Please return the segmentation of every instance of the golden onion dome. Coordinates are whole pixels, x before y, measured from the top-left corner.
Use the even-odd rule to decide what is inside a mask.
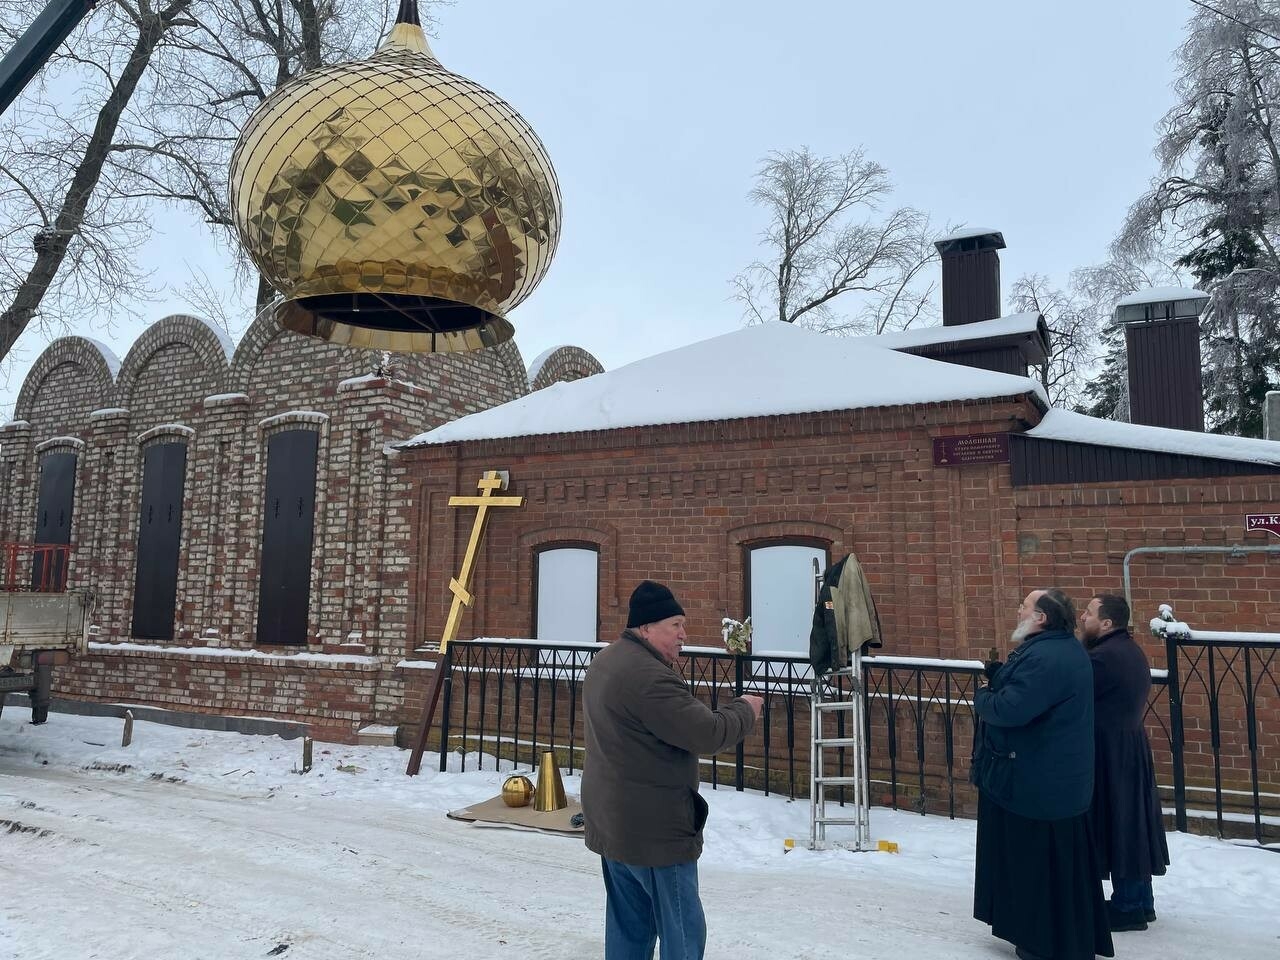
[[[285,297],[276,314],[288,329],[357,347],[401,351],[457,352],[480,349],[510,339],[514,330],[504,315],[529,295],[545,274],[557,245],[560,225],[560,191],[550,160],[534,131],[510,105],[485,88],[444,68],[431,52],[417,17],[416,0],[403,0],[398,19],[386,40],[370,58],[316,69],[275,90],[249,117],[233,152],[230,176],[231,208],[242,243],[258,270]]]

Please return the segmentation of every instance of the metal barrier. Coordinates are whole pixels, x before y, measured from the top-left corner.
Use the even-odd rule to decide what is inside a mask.
[[[1265,763],[1271,773],[1280,761],[1280,634],[1202,631],[1175,620],[1170,606],[1161,606],[1161,617],[1151,622],[1152,631],[1165,642],[1175,825],[1180,832],[1188,829],[1189,792],[1213,792],[1213,815],[1219,837],[1227,834],[1227,823],[1251,819],[1255,841],[1263,845],[1280,840],[1280,792],[1264,791],[1260,771]],[[1211,773],[1212,787],[1187,782],[1192,759],[1209,754],[1209,771],[1203,761],[1195,765],[1191,779],[1205,781]],[[1247,766],[1247,777],[1241,774],[1241,766]],[[1246,811],[1226,807],[1247,807]]]
[[[582,749],[580,688],[587,666],[603,644],[565,644],[533,641],[475,639],[451,643],[449,674],[444,679],[439,768],[444,769],[452,742],[461,741],[465,770],[468,750],[477,747],[482,764],[485,754],[533,767],[542,749],[556,749],[569,773],[579,768]],[[972,743],[971,697],[983,669],[979,662],[867,656],[864,660],[868,740],[873,769],[887,765],[887,802],[898,807],[901,793],[900,777],[911,777],[922,796],[927,778],[945,782],[947,813],[956,816],[956,784],[964,781],[968,751],[956,747]],[[730,783],[739,791],[748,786],[795,799],[808,793],[809,707],[813,676],[806,657],[759,652],[739,657],[718,648],[685,647],[679,666],[694,692],[715,709],[723,701],[749,692],[765,698],[757,731],[730,756],[710,757],[707,778],[713,788]],[[899,738],[904,729],[910,732],[915,747],[904,750]],[[937,717],[938,736],[926,736],[926,725]],[[838,761],[841,774],[845,760],[841,750]],[[912,804],[924,814],[925,804]]]
[[[66,590],[70,557],[73,546],[68,544],[37,544],[13,542],[2,542],[0,546],[0,561],[3,565],[3,590],[10,592],[62,592]]]
[[[1172,798],[1176,829],[1187,831],[1188,811],[1215,818],[1220,836],[1245,816],[1236,807],[1247,806],[1257,842],[1268,843],[1280,837],[1280,795],[1265,788],[1276,781],[1280,729],[1264,729],[1269,722],[1280,728],[1280,641],[1257,641],[1238,634],[1191,633],[1166,635],[1167,667],[1154,670],[1146,718],[1159,773],[1172,775]],[[570,773],[580,768],[582,752],[581,684],[592,658],[604,645],[480,639],[453,642],[445,682],[439,758],[442,770],[452,741],[462,742],[464,770],[469,749],[509,760],[533,768],[542,749],[554,748]],[[975,727],[971,701],[983,673],[978,661],[878,656],[863,658],[868,761],[876,804],[953,817],[974,811],[974,795],[966,777]],[[756,732],[730,755],[709,758],[704,778],[713,786],[749,787],[795,799],[808,794],[809,709],[813,678],[806,657],[763,653],[738,656],[717,648],[685,647],[679,667],[695,693],[712,707],[743,693],[761,694],[765,703]],[[1189,794],[1211,794],[1213,805],[1188,803]],[[841,752],[838,771],[843,776],[845,759]]]

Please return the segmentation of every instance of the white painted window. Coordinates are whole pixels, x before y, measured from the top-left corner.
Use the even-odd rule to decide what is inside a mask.
[[[749,550],[749,610],[752,621],[752,650],[756,653],[787,653],[807,657],[816,593],[814,560],[820,573],[827,567],[827,555],[824,548],[806,545],[784,544],[756,547]]]
[[[537,555],[536,612],[535,637],[540,640],[566,641],[575,643],[594,642],[598,640],[598,552],[594,549],[579,547],[558,547],[541,550]],[[572,662],[569,653],[557,658],[562,662]],[[552,659],[544,652],[544,660]]]

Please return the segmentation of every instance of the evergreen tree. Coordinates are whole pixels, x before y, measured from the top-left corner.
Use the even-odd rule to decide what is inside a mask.
[[[1280,0],[1224,0],[1214,8],[1200,7],[1189,23],[1187,38],[1178,52],[1177,102],[1166,116],[1156,151],[1163,169],[1149,191],[1131,209],[1115,248],[1124,255],[1141,258],[1160,246],[1180,252],[1174,264],[1189,271],[1210,299],[1201,318],[1204,370],[1203,384],[1207,426],[1216,432],[1256,436],[1261,435],[1261,397],[1280,376],[1276,344],[1280,336],[1280,135],[1273,130],[1280,110],[1280,63],[1272,36],[1280,32]]]

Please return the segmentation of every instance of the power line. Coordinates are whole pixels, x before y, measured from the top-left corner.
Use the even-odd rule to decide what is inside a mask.
[[[1280,43],[1280,37],[1268,32],[1233,15],[1212,6],[1202,0],[1189,0],[1192,4],[1218,16],[1236,23],[1244,27],[1251,32],[1257,33]]]

